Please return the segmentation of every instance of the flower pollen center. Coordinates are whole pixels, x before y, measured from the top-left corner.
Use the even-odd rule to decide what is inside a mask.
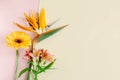
[[[20,43],[23,41],[19,39],[16,39],[15,42]]]

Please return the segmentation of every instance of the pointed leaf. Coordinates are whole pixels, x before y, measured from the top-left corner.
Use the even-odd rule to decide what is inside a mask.
[[[38,80],[37,75],[39,74],[34,70],[32,70],[32,71],[34,75],[34,80]]]
[[[61,18],[60,18],[56,20],[46,26],[45,30],[47,30],[53,25],[58,22]]]
[[[44,71],[43,68],[39,65],[37,65],[37,67],[39,70],[40,71]]]
[[[44,71],[48,69],[51,68],[52,64],[53,65],[56,60],[56,59],[43,68]],[[43,71],[40,71],[40,73],[43,72]]]
[[[37,75],[37,74],[36,70],[34,70],[32,69],[33,74],[36,75]]]
[[[45,70],[50,68],[54,63],[56,60],[55,60],[49,64],[44,68]]]
[[[19,74],[18,78],[23,74],[28,71],[29,71],[29,68],[24,68]]]
[[[43,65],[47,64],[46,63],[46,61],[44,61]]]
[[[47,31],[38,36],[38,38],[37,42],[39,42],[53,35],[59,31],[63,29],[67,26],[69,25],[65,25],[63,26],[55,29],[49,30]]]

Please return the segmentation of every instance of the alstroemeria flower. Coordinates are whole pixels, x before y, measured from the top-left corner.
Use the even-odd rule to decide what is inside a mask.
[[[42,60],[51,61],[49,62],[53,61],[53,55],[48,52],[48,50],[40,49],[40,52]]]
[[[46,24],[45,11],[45,10],[43,7],[41,10],[41,13],[39,14],[35,12],[33,13],[31,10],[30,14],[26,14],[26,12],[24,15],[26,20],[28,24],[26,27],[26,25],[22,25],[17,23],[14,23],[19,27],[25,30],[34,32],[40,34],[42,32],[44,32],[47,25]]]
[[[26,51],[26,54],[24,56],[24,58],[28,60],[32,60],[32,55],[33,55],[31,50]]]
[[[30,59],[34,58],[39,60],[40,59],[44,61],[45,59],[45,61],[49,61],[49,62],[53,61],[53,55],[48,52],[48,50],[41,49],[37,50],[34,49],[33,54],[31,50],[26,51],[25,58],[29,60],[32,60]]]

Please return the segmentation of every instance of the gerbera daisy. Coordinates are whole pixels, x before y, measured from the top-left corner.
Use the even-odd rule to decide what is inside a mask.
[[[31,44],[31,40],[30,36],[26,33],[25,32],[15,31],[17,32],[13,32],[6,37],[6,42],[9,47],[12,47],[16,49],[21,48],[28,48]]]

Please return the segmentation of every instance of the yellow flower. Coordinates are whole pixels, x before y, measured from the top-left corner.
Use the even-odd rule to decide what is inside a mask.
[[[39,21],[40,25],[39,25],[42,30],[42,32],[43,32],[46,26],[46,23],[45,12],[44,8],[42,8],[41,13],[39,19]]]
[[[16,23],[15,24],[19,27],[25,30],[35,32],[36,34],[36,32],[40,34],[41,31],[42,33],[45,29],[47,25],[46,24],[45,11],[44,7],[43,9],[42,7],[41,12],[39,15],[37,12],[32,13],[34,12],[31,11],[29,15],[25,13],[24,15],[26,20],[28,24],[28,26],[24,26],[20,24]]]
[[[6,42],[8,46],[8,47],[12,47],[16,49],[21,48],[28,48],[31,44],[31,40],[30,36],[26,33],[25,32],[15,31],[17,32],[13,32],[7,36],[6,37]]]

